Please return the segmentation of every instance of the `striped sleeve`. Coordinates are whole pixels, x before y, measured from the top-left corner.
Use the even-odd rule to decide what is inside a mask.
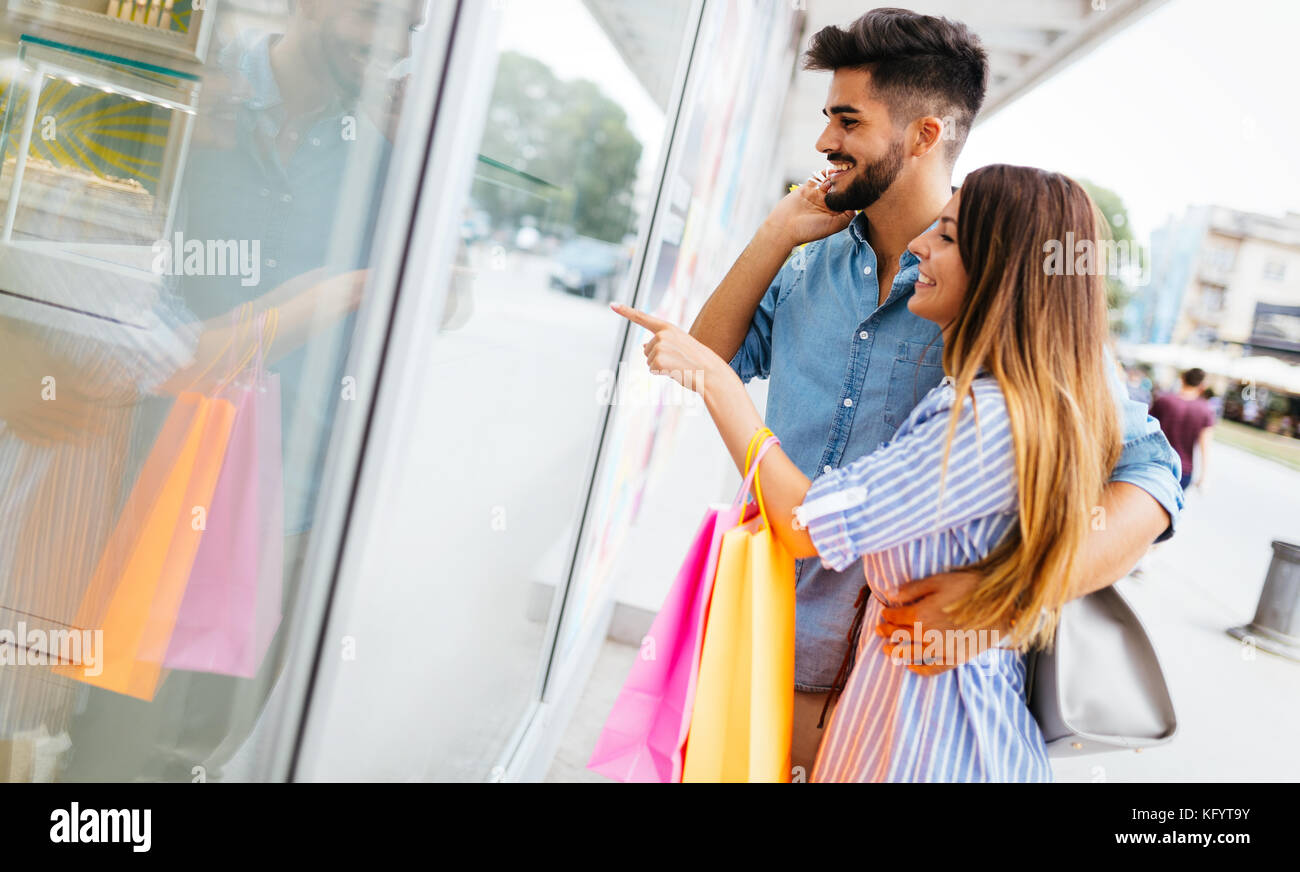
[[[935,532],[950,529],[979,518],[1016,510],[1017,496],[1014,451],[1003,398],[994,380],[976,383],[979,430],[969,397],[965,400],[952,444],[942,502],[940,506],[940,475],[954,392],[944,384],[934,389],[922,403],[933,406],[906,422],[894,439],[876,451],[815,480],[795,514],[806,526],[825,567],[841,572],[862,555],[877,552]]]

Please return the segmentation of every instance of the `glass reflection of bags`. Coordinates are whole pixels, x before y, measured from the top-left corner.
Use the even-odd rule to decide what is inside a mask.
[[[233,402],[227,392],[258,353],[258,343],[249,341],[238,360],[234,360],[241,336],[252,322],[251,305],[246,304],[238,313],[239,325],[227,347],[229,371],[209,394],[194,389],[222,360],[221,354],[176,398],[103,550],[77,612],[76,628],[102,632],[95,658],[84,657],[82,663],[56,666],[54,672],[96,686],[149,701],[155,694],[186,589],[211,513],[212,502],[237,416],[238,388]],[[279,316],[273,308],[264,315],[258,330],[273,333]]]
[[[278,375],[265,372],[264,357],[275,337],[277,322],[273,308],[259,325],[255,364],[227,390],[236,407],[235,422],[207,516],[207,521],[164,660],[164,667],[252,678],[256,675],[281,619],[281,606],[284,540],[280,389]]]
[[[793,718],[795,609],[794,560],[773,532],[762,496],[760,477],[755,469],[754,482],[760,516],[734,527],[723,536],[705,629],[699,674],[683,766],[682,782],[790,782],[790,752]],[[761,452],[778,440],[765,428],[751,442],[749,455],[753,455],[755,440],[762,439]]]

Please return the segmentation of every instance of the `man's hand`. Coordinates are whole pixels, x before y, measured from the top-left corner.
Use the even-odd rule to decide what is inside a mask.
[[[766,220],[767,224],[779,233],[792,247],[829,236],[846,228],[855,216],[855,211],[834,212],[828,209],[825,203],[825,182],[819,174],[785,196],[773,209]]]
[[[883,638],[882,649],[895,662],[920,675],[936,675],[970,660],[988,648],[996,647],[1000,639],[1010,635],[1010,626],[980,630],[956,626],[944,607],[959,600],[973,590],[980,579],[978,572],[952,571],[903,584],[892,598],[900,605],[883,609],[875,632]]]
[[[318,316],[331,319],[341,317],[357,310],[361,305],[370,270],[368,268],[355,270],[335,275],[313,271],[314,279],[305,293]]]

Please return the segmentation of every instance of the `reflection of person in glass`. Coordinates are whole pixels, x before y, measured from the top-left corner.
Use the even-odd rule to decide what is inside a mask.
[[[235,240],[258,252],[258,283],[250,286],[245,275],[177,275],[175,295],[206,327],[194,363],[162,386],[163,393],[179,390],[227,348],[233,311],[250,301],[256,313],[274,304],[280,311],[280,329],[267,360],[279,376],[282,406],[285,559],[283,614],[290,614],[312,521],[332,421],[341,400],[348,351],[378,215],[378,193],[385,177],[405,81],[395,75],[411,54],[411,32],[423,23],[425,0],[295,0],[283,33],[244,31],[221,48],[204,80],[204,96],[182,185],[175,231],[182,240]],[[217,675],[173,671],[156,696],[149,725],[139,723],[134,749],[142,775],[189,779],[192,764],[204,765],[207,778],[221,778],[221,766],[244,741],[278,676],[285,633],[282,626],[254,682]],[[95,742],[93,724],[140,714],[131,701],[96,692],[96,710],[87,713],[86,741]],[[146,416],[154,429],[167,411],[161,405]],[[124,753],[119,734],[102,753]],[[148,450],[151,433],[138,438],[140,454]]]

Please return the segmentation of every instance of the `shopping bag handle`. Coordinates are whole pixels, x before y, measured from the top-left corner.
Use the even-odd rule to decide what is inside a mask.
[[[780,440],[767,428],[762,428],[752,437],[747,451],[746,460],[747,474],[732,504],[733,509],[743,505],[749,493],[752,481],[764,526],[771,527],[761,493],[761,485],[758,475],[760,460],[770,447],[780,444]],[[744,516],[742,511],[738,524],[742,522]],[[757,444],[761,436],[763,442]]]
[[[251,364],[254,366],[254,378],[259,381],[263,374],[264,355],[276,338],[279,322],[279,310],[275,307],[269,307],[259,316],[253,317],[251,304],[246,304],[247,311],[241,306],[240,322],[236,330],[236,335],[246,327],[251,330],[255,325],[257,332],[257,343],[250,342],[242,358],[238,363],[231,366],[229,372],[218,385],[213,394],[215,396],[220,394],[234,382],[235,378]],[[232,344],[237,340],[232,337]]]
[[[256,354],[253,363],[254,368],[253,373],[254,383],[260,383],[265,374],[265,358],[274,342],[278,331],[279,321],[279,310],[275,307],[270,307],[259,316],[257,323],[258,331]]]
[[[245,302],[232,311],[232,327],[231,336],[213,358],[211,362],[196,376],[185,390],[190,391],[194,390],[202,380],[208,376],[226,353],[232,351],[239,331],[239,326],[246,320],[251,318],[253,307],[251,302]]]
[[[747,447],[745,462],[746,475],[740,489],[733,501],[732,507],[735,508],[742,504],[747,496],[757,467],[754,461],[755,450],[771,431],[767,428],[759,428],[752,437]]]

